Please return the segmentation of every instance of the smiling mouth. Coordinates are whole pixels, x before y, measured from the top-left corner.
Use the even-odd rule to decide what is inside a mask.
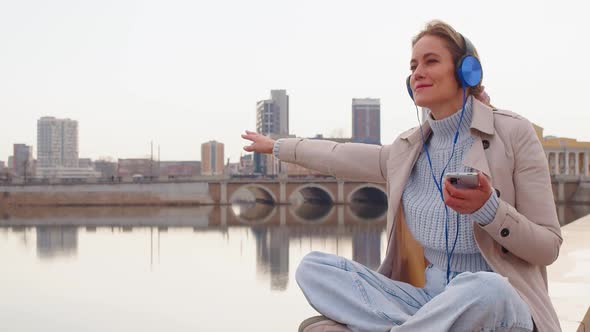
[[[420,85],[416,87],[415,90],[418,91],[420,89],[430,87],[433,85]]]

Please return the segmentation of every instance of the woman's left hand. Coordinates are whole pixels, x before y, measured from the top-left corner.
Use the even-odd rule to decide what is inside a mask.
[[[480,171],[478,174],[479,186],[473,189],[461,188],[457,188],[451,184],[447,178],[443,183],[443,195],[445,204],[455,211],[461,214],[470,214],[480,209],[486,202],[492,193],[492,189],[488,180]]]

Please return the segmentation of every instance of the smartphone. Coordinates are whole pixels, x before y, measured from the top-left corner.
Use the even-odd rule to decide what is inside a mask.
[[[445,179],[449,179],[450,183],[457,188],[464,188],[462,189],[468,188],[470,189],[478,187],[479,185],[478,173],[474,172],[450,172],[445,175]]]

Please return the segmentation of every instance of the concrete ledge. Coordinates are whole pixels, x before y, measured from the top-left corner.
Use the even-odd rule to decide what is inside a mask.
[[[548,268],[549,293],[558,315],[562,328],[564,332],[590,332],[590,316],[589,312],[590,298],[590,216],[586,216],[562,227],[563,242],[558,260]]]
[[[590,332],[590,306],[584,318],[580,324],[577,331],[575,332]]]

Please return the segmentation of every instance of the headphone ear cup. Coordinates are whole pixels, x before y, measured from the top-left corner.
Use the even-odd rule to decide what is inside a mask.
[[[456,72],[457,78],[460,84],[464,87],[474,87],[478,85],[482,80],[483,72],[481,64],[479,60],[475,56],[471,55],[466,55],[461,58],[457,64],[456,68]]]
[[[411,74],[410,76],[408,76],[406,80],[406,84],[407,90],[412,100],[414,100],[413,95],[413,93],[410,83]]]

